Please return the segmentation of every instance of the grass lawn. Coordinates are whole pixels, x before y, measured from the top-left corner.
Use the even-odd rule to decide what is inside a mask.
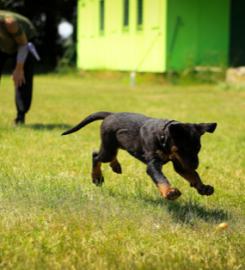
[[[245,115],[245,91],[228,90],[223,92],[216,86],[175,86],[143,84],[132,87],[124,83],[83,79],[74,76],[68,77],[36,76],[32,107],[26,117],[26,126],[13,128],[10,123],[15,117],[14,90],[10,76],[3,76],[0,87],[0,269],[7,269],[134,269],[182,269],[245,269],[245,131],[244,127]],[[215,192],[211,197],[200,196],[187,182],[174,172],[171,164],[164,165],[163,170],[174,187],[180,188],[182,196],[174,201],[168,201],[162,198],[158,190],[146,173],[146,166],[121,150],[118,158],[122,165],[123,175],[118,175],[112,172],[107,163],[102,166],[105,182],[101,189],[93,185],[90,178],[92,161],[91,156],[93,150],[98,150],[100,142],[99,133],[100,121],[94,122],[78,132],[61,138],[61,133],[78,123],[91,113],[102,110],[116,112],[138,112],[152,117],[173,119],[185,122],[218,122],[218,127],[213,134],[206,133],[202,138],[202,147],[198,171],[204,183],[214,186]],[[216,231],[217,224],[228,222],[228,230]]]

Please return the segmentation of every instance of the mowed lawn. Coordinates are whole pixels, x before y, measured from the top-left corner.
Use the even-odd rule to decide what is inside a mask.
[[[11,122],[15,117],[14,90],[10,76],[3,76],[0,88],[0,269],[128,269],[182,269],[245,269],[245,91],[228,90],[223,92],[218,86],[176,86],[143,84],[132,87],[125,83],[101,80],[84,79],[73,76],[56,77],[48,76],[36,76],[32,107],[26,117],[26,124],[22,127],[12,127]],[[182,196],[174,201],[168,201],[162,198],[158,190],[146,173],[146,166],[121,150],[118,158],[122,165],[123,175],[118,175],[112,172],[107,163],[102,166],[105,182],[102,188],[95,187],[91,181],[92,151],[99,149],[100,142],[99,129],[101,121],[94,122],[78,132],[62,137],[61,133],[78,123],[91,113],[102,110],[116,112],[135,112],[158,118],[165,118],[194,123],[217,122],[218,126],[213,134],[207,133],[202,136],[202,147],[198,171],[204,183],[214,186],[216,192],[211,196],[201,196],[183,179],[175,173],[170,163],[163,167],[163,171],[174,187],[180,188]],[[229,227],[223,231],[217,231],[216,226],[225,221]]]

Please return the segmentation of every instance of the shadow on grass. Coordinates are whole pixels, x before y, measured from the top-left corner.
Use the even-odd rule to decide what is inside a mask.
[[[228,219],[228,211],[218,208],[210,208],[205,205],[202,205],[198,202],[194,200],[190,199],[187,201],[171,201],[163,200],[165,201],[151,199],[147,198],[149,199],[144,200],[151,204],[160,205],[168,211],[172,216],[174,221],[178,222],[182,222],[191,223],[197,219],[201,219],[206,222],[210,221],[214,222],[218,222],[223,221]]]
[[[25,128],[28,128],[38,130],[48,130],[61,129],[65,131],[65,130],[73,128],[71,127],[73,126],[66,124],[58,124],[60,123],[52,124],[47,124],[35,123],[37,124],[33,124],[25,125]]]
[[[158,207],[160,206],[164,212],[166,212],[171,215],[174,222],[189,223],[190,225],[194,224],[197,220],[201,220],[205,222],[218,222],[225,221],[229,219],[229,215],[228,211],[223,209],[218,206],[216,207],[214,206],[210,207],[206,205],[203,205],[198,201],[192,198],[184,201],[180,200],[171,201],[161,198],[163,197],[154,198],[146,194],[130,195],[126,194],[127,199],[131,199],[136,201],[138,204],[140,199],[144,205],[145,204],[148,206]],[[125,194],[119,192],[114,190],[109,190],[109,195],[115,197],[125,198]]]

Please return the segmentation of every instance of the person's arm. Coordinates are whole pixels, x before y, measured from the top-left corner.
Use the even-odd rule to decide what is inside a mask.
[[[16,42],[18,46],[18,50],[17,63],[12,75],[12,78],[14,81],[15,86],[18,87],[25,83],[25,78],[23,69],[25,60],[28,52],[28,50],[26,50],[27,42],[28,44],[27,38],[25,33],[22,29],[20,25],[18,25],[18,22],[13,18],[9,17],[5,19],[5,25],[7,30],[14,39]]]

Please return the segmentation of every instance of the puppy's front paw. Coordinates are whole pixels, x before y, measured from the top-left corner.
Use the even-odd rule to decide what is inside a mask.
[[[97,178],[93,178],[93,180],[92,180],[95,185],[99,187],[103,185],[104,181],[104,178],[105,177],[101,176]]]
[[[182,193],[176,188],[172,188],[170,184],[162,183],[161,184],[157,184],[158,187],[160,192],[164,198],[170,200],[174,200],[181,196]]]
[[[202,189],[197,189],[197,190],[200,195],[204,195],[209,196],[213,194],[214,192],[214,188],[212,186],[208,185],[204,185],[200,188]]]
[[[164,198],[170,200],[174,200],[181,196],[183,194],[176,188],[171,188],[171,189],[167,191],[164,195]]]

